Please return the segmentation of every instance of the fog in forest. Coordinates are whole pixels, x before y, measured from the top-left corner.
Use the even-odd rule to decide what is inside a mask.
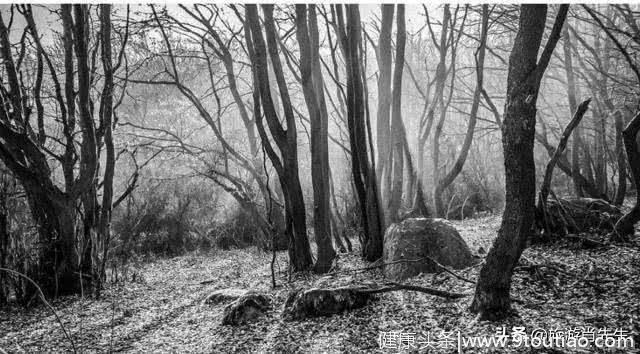
[[[460,339],[495,335],[495,327],[505,326],[512,342],[499,350],[521,352],[511,328],[593,327],[603,344],[617,328],[616,346],[603,347],[592,337],[589,348],[637,349],[640,328],[638,239],[640,163],[640,7],[636,4],[565,5],[553,4],[305,5],[126,4],[0,5],[0,329],[0,351],[321,352],[443,351],[464,347],[471,352],[487,352]],[[448,331],[458,331],[456,346],[418,344],[426,332],[438,337]]]

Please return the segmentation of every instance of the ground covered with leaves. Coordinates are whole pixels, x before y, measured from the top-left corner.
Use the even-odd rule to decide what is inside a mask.
[[[277,255],[277,289],[272,288],[270,267],[271,255],[254,249],[219,251],[204,255],[195,254],[150,262],[137,267],[135,281],[110,285],[99,300],[88,297],[70,297],[54,301],[53,305],[70,335],[78,352],[215,352],[303,353],[409,352],[458,353],[455,344],[444,342],[452,333],[454,337],[493,336],[503,325],[510,334],[513,327],[525,327],[527,332],[537,329],[622,329],[635,338],[636,348],[640,342],[640,249],[637,242],[631,245],[614,245],[587,250],[574,242],[528,247],[514,278],[512,292],[517,315],[501,323],[480,322],[468,311],[475,285],[445,273],[425,274],[409,279],[405,283],[470,294],[462,299],[447,300],[416,292],[398,291],[381,294],[363,308],[333,316],[288,322],[281,318],[282,307],[289,292],[296,288],[329,287],[353,284],[380,284],[384,282],[380,268],[363,270],[367,265],[360,258],[358,252],[340,255],[336,269],[329,275],[297,274],[289,277],[286,271],[286,251]],[[0,309],[0,352],[65,352],[73,349],[52,312],[44,306],[28,308],[15,307]],[[202,302],[213,290],[232,287],[262,291],[272,296],[273,308],[255,323],[236,327],[220,325],[224,304],[209,305]],[[475,266],[456,273],[473,281],[477,280],[482,258],[489,249],[500,222],[499,216],[454,223],[480,262]],[[490,352],[606,352],[595,348],[572,349],[562,348],[540,350],[511,346],[506,348],[462,350],[469,353]],[[634,352],[628,348],[618,352]]]

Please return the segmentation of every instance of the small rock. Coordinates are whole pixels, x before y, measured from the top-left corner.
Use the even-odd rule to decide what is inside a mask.
[[[269,296],[262,294],[250,292],[247,292],[225,307],[223,314],[222,324],[234,326],[254,321],[256,319],[271,307],[271,300]]]
[[[232,288],[227,288],[225,289],[219,289],[214,291],[205,298],[203,302],[205,304],[214,305],[229,301],[233,301],[246,294],[248,291],[244,289]]]
[[[478,249],[478,254],[485,254],[486,252],[485,250],[481,245]]]

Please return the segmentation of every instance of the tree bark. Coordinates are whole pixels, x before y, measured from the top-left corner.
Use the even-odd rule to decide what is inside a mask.
[[[571,50],[571,38],[568,29],[569,26],[563,26],[563,43],[564,65],[565,71],[567,78],[567,94],[570,112],[572,113],[576,111],[577,107],[577,103],[575,81],[574,71]],[[579,126],[573,134],[571,150],[571,163],[572,177],[574,192],[579,198],[584,196],[581,180],[578,176],[580,172],[580,165],[581,157],[580,157],[582,130]]]
[[[390,174],[391,150],[390,114],[391,106],[391,86],[392,68],[391,37],[394,13],[394,4],[381,4],[382,18],[380,28],[378,48],[378,69],[379,73],[378,84],[378,100],[376,129],[377,133],[377,157],[376,174],[380,188],[382,205],[387,205],[389,198],[391,186],[384,182],[391,179],[383,177]],[[390,215],[385,211],[386,218]]]
[[[254,106],[256,125],[266,152],[278,174],[285,200],[287,233],[290,239],[289,256],[293,271],[302,271],[308,269],[312,264],[312,258],[306,231],[306,222],[305,207],[298,172],[297,149],[297,136],[295,120],[287,87],[277,49],[276,32],[273,16],[273,5],[263,5],[265,17],[264,25],[266,30],[267,44],[264,39],[256,5],[246,5],[246,23],[248,30],[246,34],[247,46],[249,50],[254,81]],[[286,125],[286,131],[282,126],[272,98],[267,63],[267,49],[270,57],[282,102]],[[261,114],[259,108],[260,102],[264,110],[265,118],[272,137],[280,153],[282,160],[273,149],[262,124]]]
[[[384,224],[381,213],[375,171],[372,167],[373,163],[369,157],[367,139],[371,139],[367,132],[366,124],[364,91],[362,69],[360,64],[361,58],[361,25],[358,5],[346,5],[346,25],[341,6],[335,6],[342,47],[345,58],[347,77],[347,108],[349,135],[352,157],[352,173],[360,205],[364,235],[363,255],[366,260],[373,261],[379,259],[382,255]]]
[[[9,101],[1,100],[6,109],[0,116],[0,158],[22,184],[25,191],[32,215],[38,226],[39,242],[38,256],[39,260],[38,269],[30,271],[32,278],[41,285],[47,295],[52,296],[81,292],[80,266],[78,248],[76,226],[78,205],[97,184],[97,130],[95,126],[90,95],[91,84],[89,60],[90,15],[87,5],[61,5],[62,37],[64,60],[65,89],[63,96],[56,70],[40,41],[31,8],[28,4],[22,12],[39,56],[42,60],[40,71],[46,61],[55,94],[53,102],[57,117],[51,122],[59,122],[64,139],[60,139],[64,153],[51,160],[43,147],[46,125],[38,124],[38,134],[34,133],[29,123],[31,109],[25,109],[28,95],[40,95],[40,83],[32,90],[17,77],[24,77],[21,67],[15,65],[8,34],[8,30],[0,15],[0,41],[2,45],[1,53],[7,75],[10,90]],[[58,187],[50,163],[59,160],[64,178],[64,190]],[[43,106],[36,104],[40,122]],[[76,131],[76,111],[81,132]],[[76,146],[80,146],[80,153],[76,154]],[[78,88],[73,86],[77,78]],[[77,142],[75,135],[82,137]],[[88,244],[86,237],[84,244]]]
[[[513,269],[517,263],[531,233],[533,225],[535,205],[535,163],[533,153],[536,118],[536,104],[541,80],[559,37],[568,9],[568,5],[561,5],[548,41],[537,63],[536,60],[544,32],[547,10],[547,5],[520,5],[519,27],[509,61],[507,92],[503,125],[503,144],[506,186],[506,203],[501,226],[478,279],[474,299],[470,310],[477,313],[481,319],[498,319],[507,316],[511,309],[511,300],[509,294]]]
[[[404,5],[399,4],[397,8],[396,25],[396,50],[393,80],[392,105],[392,120],[391,124],[393,145],[392,146],[392,154],[393,158],[392,167],[392,182],[388,213],[390,222],[394,223],[399,221],[399,211],[402,201],[404,166],[404,148],[405,136],[404,127],[402,119],[402,80],[405,58],[406,32],[405,17],[405,10]]]
[[[632,209],[617,222],[614,230],[616,235],[623,240],[629,240],[635,230],[634,226],[640,219],[640,188],[637,187],[640,186],[640,147],[638,143],[638,134],[640,131],[640,113],[638,113],[630,122],[623,131],[624,144],[631,172],[636,189],[636,202]]]
[[[433,199],[435,216],[441,218],[445,216],[445,208],[441,198],[435,198],[435,189],[439,182],[440,178],[439,168],[440,160],[440,136],[442,132],[444,121],[446,115],[445,106],[444,90],[447,76],[446,62],[448,43],[451,38],[447,36],[451,15],[449,6],[447,3],[444,7],[443,17],[442,21],[443,25],[440,39],[439,52],[439,62],[436,71],[436,86],[433,103],[431,105],[428,115],[429,122],[433,122],[436,108],[440,110],[440,116],[436,125],[433,138],[432,149],[433,189]]]
[[[624,151],[624,140],[623,136],[624,126],[624,122],[622,114],[619,110],[614,113],[615,121],[615,152],[617,160],[618,176],[617,187],[613,202],[614,205],[619,206],[623,204],[626,194],[627,170],[627,163]]]
[[[314,204],[314,233],[318,251],[318,255],[314,270],[319,273],[325,273],[330,270],[336,254],[332,244],[331,233],[331,219],[329,194],[330,190],[329,181],[328,138],[328,119],[324,97],[324,86],[320,70],[318,32],[315,5],[296,5],[296,32],[300,50],[300,75],[302,83],[304,96],[310,119],[311,141],[312,177]]]

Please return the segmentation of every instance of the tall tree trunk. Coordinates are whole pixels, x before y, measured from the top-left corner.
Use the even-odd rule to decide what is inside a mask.
[[[509,292],[513,270],[518,261],[533,227],[535,204],[535,163],[533,153],[536,118],[536,104],[541,80],[559,37],[568,9],[568,5],[561,5],[548,41],[538,63],[536,60],[544,32],[547,10],[547,5],[520,5],[519,27],[509,61],[506,104],[502,131],[506,184],[506,202],[501,227],[479,276],[473,301],[470,310],[479,313],[480,319],[498,319],[506,316],[511,309]]]
[[[445,108],[444,89],[447,75],[446,62],[448,43],[450,38],[447,36],[451,15],[448,4],[445,4],[442,21],[443,25],[440,39],[439,52],[439,62],[436,71],[436,87],[434,101],[431,106],[428,116],[430,121],[433,121],[436,108],[437,106],[440,112],[440,116],[435,128],[432,144],[432,158],[433,180],[434,191],[440,179],[439,164],[440,166],[440,136],[442,132],[444,121],[446,115]],[[445,208],[441,198],[435,198],[434,194],[434,206],[435,216],[441,218],[445,216]]]
[[[245,35],[252,65],[252,70],[254,82],[254,115],[257,127],[263,146],[273,165],[278,175],[284,196],[286,213],[285,217],[287,230],[290,239],[289,246],[289,258],[294,271],[302,271],[307,269],[313,264],[306,229],[306,218],[304,201],[298,173],[297,148],[297,137],[296,126],[290,99],[279,56],[276,38],[277,34],[273,17],[273,5],[263,5],[265,17],[264,25],[266,30],[267,44],[265,42],[256,5],[247,5]],[[286,130],[282,127],[271,95],[267,59],[267,50],[272,63],[274,75],[276,79],[285,116]],[[273,148],[263,126],[260,108],[260,103],[264,109],[264,115],[272,137],[280,153],[281,159]]]
[[[103,192],[97,233],[99,245],[97,249],[97,258],[100,263],[94,278],[97,282],[96,289],[99,293],[103,279],[104,281],[106,263],[110,240],[110,228],[113,198],[113,184],[115,168],[115,154],[113,138],[113,104],[114,76],[112,58],[111,33],[111,5],[100,5],[100,17],[102,40],[102,53],[101,58],[103,66],[104,76],[104,85],[102,93],[101,111],[101,115],[104,132],[103,139],[106,152],[103,183]]]
[[[323,273],[329,271],[336,254],[333,248],[331,236],[331,218],[329,194],[330,190],[329,181],[328,140],[328,119],[324,94],[324,86],[320,69],[318,31],[315,5],[309,5],[307,18],[307,5],[296,5],[296,32],[300,50],[300,75],[302,83],[304,96],[310,119],[311,141],[312,177],[314,204],[314,235],[317,243],[318,255],[314,268],[316,272]]]
[[[389,200],[389,207],[388,214],[391,222],[399,222],[399,215],[398,215],[402,200],[402,193],[404,169],[404,148],[405,136],[404,127],[402,119],[402,79],[405,57],[406,34],[405,15],[405,9],[404,5],[399,4],[397,8],[396,29],[396,50],[394,71],[393,78],[392,117],[391,119],[393,160],[392,165],[393,172],[391,194]]]
[[[567,81],[567,94],[570,112],[572,114],[577,110],[577,104],[575,78],[571,50],[571,38],[568,29],[569,26],[563,26],[563,43],[564,65]],[[572,181],[573,181],[574,193],[579,197],[583,197],[584,195],[581,179],[577,176],[580,174],[580,165],[581,135],[581,127],[577,126],[572,136],[571,159]]]
[[[381,202],[383,206],[388,206],[391,186],[387,182],[391,181],[391,140],[392,142],[390,127],[391,93],[392,62],[391,41],[391,37],[393,24],[394,8],[394,4],[383,4],[381,7],[382,17],[379,37],[378,52],[378,68],[379,72],[378,85],[378,96],[377,119],[376,127],[377,133],[377,158],[376,173],[381,194]],[[389,216],[386,207],[383,207],[386,220]]]
[[[381,213],[375,171],[372,167],[373,163],[369,157],[367,140],[372,138],[367,133],[365,112],[364,85],[361,64],[361,25],[358,5],[346,5],[346,26],[341,5],[335,7],[342,47],[345,58],[347,77],[347,107],[349,136],[352,155],[352,171],[354,182],[358,196],[361,211],[364,234],[363,257],[369,261],[375,261],[382,256],[384,225]]]
[[[434,201],[436,205],[443,206],[442,195],[445,189],[452,183],[462,170],[471,147],[473,140],[481,95],[483,88],[483,76],[485,53],[488,25],[488,6],[483,4],[483,13],[480,42],[476,55],[476,69],[477,81],[471,108],[469,121],[465,137],[460,153],[451,170],[440,180],[436,181],[436,185],[434,191]]]

